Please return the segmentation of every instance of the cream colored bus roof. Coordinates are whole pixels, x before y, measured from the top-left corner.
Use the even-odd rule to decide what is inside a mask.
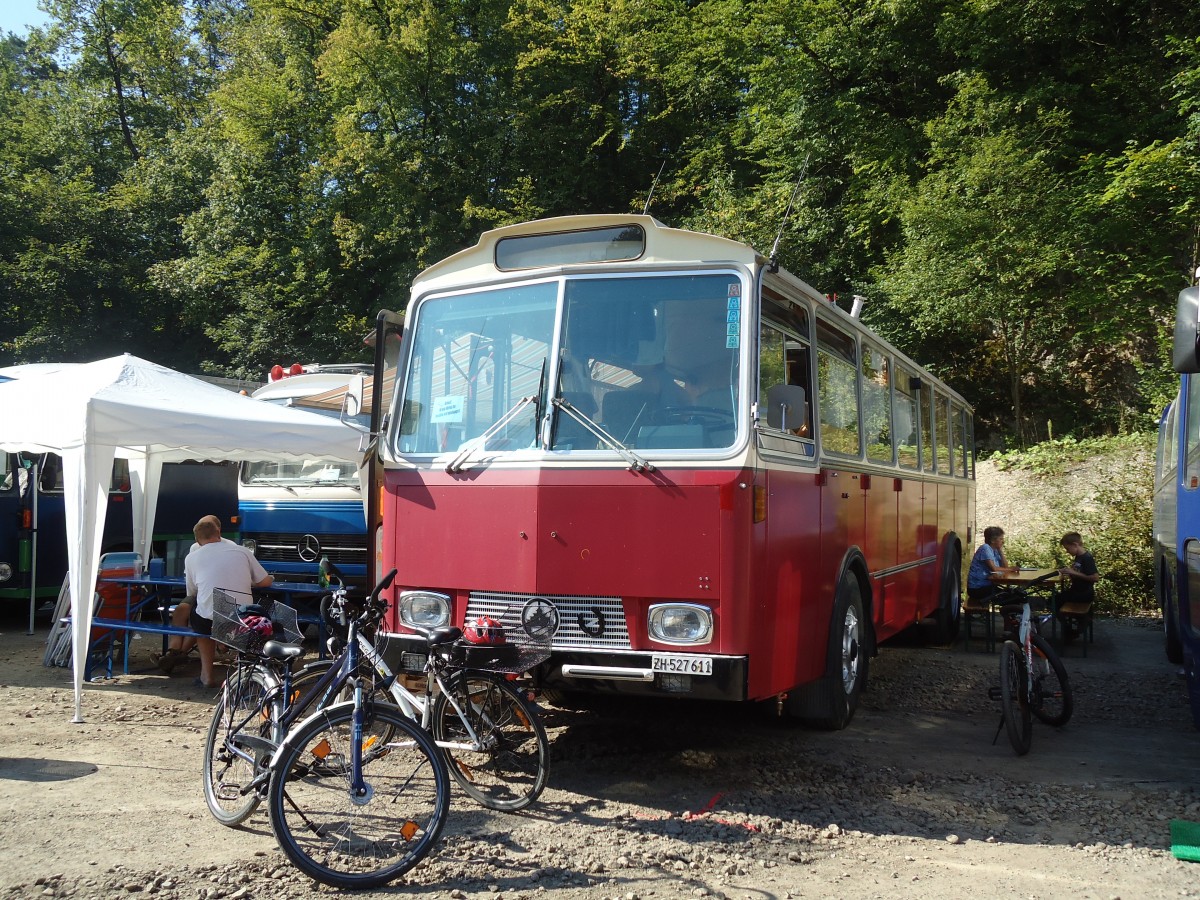
[[[586,230],[626,225],[639,225],[646,235],[645,253],[635,261],[641,264],[686,264],[690,262],[718,263],[729,262],[749,266],[766,260],[749,245],[718,236],[668,227],[651,216],[635,215],[599,214],[550,218],[506,226],[483,233],[475,246],[459,252],[424,270],[414,282],[414,294],[466,284],[484,283],[512,276],[512,272],[498,272],[495,266],[495,250],[498,240],[510,237]],[[606,264],[601,261],[545,267],[547,272],[576,268],[602,269]],[[538,269],[522,269],[519,274],[526,276]]]

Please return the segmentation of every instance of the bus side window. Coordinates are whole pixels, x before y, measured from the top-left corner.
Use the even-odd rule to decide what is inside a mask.
[[[1183,482],[1185,489],[1192,490],[1200,487],[1200,382],[1189,376],[1188,381],[1188,396],[1186,426],[1186,442],[1185,469]],[[1178,429],[1178,420],[1174,424]]]
[[[905,368],[898,368],[897,376],[894,380],[893,414],[895,441],[899,466],[918,471],[921,467],[919,456],[918,429],[919,412],[917,378]]]
[[[793,437],[810,439],[812,434],[809,351],[806,343],[764,322],[760,331],[759,358],[759,416],[760,442],[764,448],[780,450],[812,456],[814,451],[810,441],[796,442]],[[768,430],[782,432],[779,438],[765,438],[762,431],[764,427]],[[784,435],[794,440],[785,442]]]
[[[818,320],[817,326],[818,342],[817,350],[819,422],[822,446],[825,452],[845,456],[858,457],[861,453],[861,436],[859,430],[859,410],[857,350],[854,338],[835,329],[828,323]]]
[[[867,458],[873,461],[888,464],[893,463],[893,431],[891,423],[891,404],[890,393],[891,371],[888,359],[880,349],[865,341],[862,345],[862,373],[863,411]]]

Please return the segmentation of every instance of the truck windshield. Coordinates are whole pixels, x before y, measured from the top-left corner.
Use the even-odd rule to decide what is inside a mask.
[[[611,447],[579,418],[583,418],[630,449],[705,449],[731,446],[737,434],[741,337],[741,280],[733,272],[574,278],[423,298],[409,314],[412,339],[396,446],[400,453],[429,454],[455,452],[487,432],[486,452],[535,448],[568,452],[611,451]],[[579,416],[564,415],[555,400],[562,398]],[[549,429],[541,429],[538,415],[548,416]],[[488,431],[509,414],[497,432]]]

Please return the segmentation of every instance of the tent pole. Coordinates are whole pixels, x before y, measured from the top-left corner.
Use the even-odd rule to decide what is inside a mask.
[[[39,468],[36,460],[32,465],[27,486],[27,490],[31,491],[31,579],[28,636],[34,633],[37,586],[38,528]]]

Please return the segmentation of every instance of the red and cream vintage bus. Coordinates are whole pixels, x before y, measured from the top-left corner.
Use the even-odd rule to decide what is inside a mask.
[[[500,228],[418,276],[404,320],[384,311],[377,336],[376,411],[382,499],[376,512],[378,566],[399,569],[389,630],[410,668],[423,653],[409,626],[454,625],[485,614],[552,638],[552,657],[531,674],[546,691],[618,693],[771,702],[773,709],[831,727],[844,727],[853,715],[876,644],[927,618],[946,641],[957,629],[962,559],[972,544],[975,493],[971,410],[962,398],[817,291],[741,242],[667,227],[649,216],[596,215],[547,219]]]

